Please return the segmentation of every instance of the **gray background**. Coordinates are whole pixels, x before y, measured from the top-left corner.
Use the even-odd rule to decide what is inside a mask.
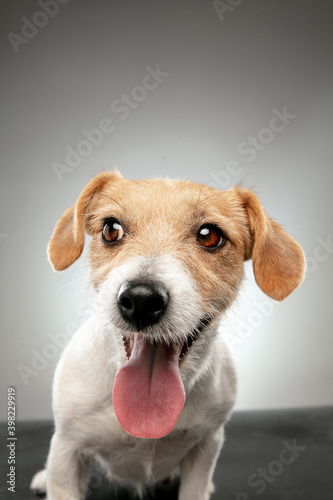
[[[308,257],[309,271],[302,287],[280,305],[266,297],[254,284],[250,262],[246,266],[247,278],[239,300],[227,316],[221,331],[231,342],[239,372],[238,409],[277,408],[333,404],[333,341],[331,319],[332,248],[324,244],[332,237],[332,7],[330,1],[229,1],[229,9],[219,16],[212,1],[129,1],[123,2],[72,0],[49,17],[35,13],[43,11],[35,0],[1,2],[1,193],[0,246],[1,270],[1,420],[6,418],[6,394],[8,385],[17,387],[18,419],[42,419],[51,417],[51,382],[60,344],[89,313],[89,298],[83,259],[61,274],[53,273],[46,257],[46,246],[56,221],[90,179],[101,170],[116,166],[129,178],[160,176],[179,177],[227,188],[240,181],[256,191],[270,215],[281,223],[302,245]],[[103,118],[111,119],[115,128],[73,169],[58,178],[53,168],[54,162],[65,163],[66,146],[74,148],[85,138],[81,131],[95,129]],[[149,67],[157,68],[169,75],[145,95],[139,89]],[[132,91],[140,99],[125,118],[110,105]],[[276,109],[282,113],[284,107],[293,116],[279,133],[266,131]],[[11,32],[22,37],[24,18],[42,25],[35,33],[28,29],[30,38],[14,47]],[[262,138],[255,156],[245,152],[246,141],[257,135]],[[228,174],[232,160],[237,166],[236,173]]]

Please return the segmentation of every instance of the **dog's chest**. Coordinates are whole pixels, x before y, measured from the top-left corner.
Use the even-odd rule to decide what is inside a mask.
[[[140,439],[129,436],[119,438],[110,443],[110,447],[97,450],[97,454],[107,467],[111,475],[136,481],[154,482],[168,477],[179,465],[188,452],[196,443],[197,439],[192,432],[188,431],[174,432],[165,438],[149,440],[150,439]]]

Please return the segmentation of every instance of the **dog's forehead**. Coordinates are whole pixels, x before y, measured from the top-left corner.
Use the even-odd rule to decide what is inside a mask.
[[[181,180],[155,179],[132,181],[123,179],[119,182],[107,184],[96,201],[96,209],[102,217],[115,216],[129,217],[132,221],[136,218],[147,219],[169,218],[173,220],[177,219],[186,221],[199,216],[218,214],[233,219],[239,208],[239,203],[235,194],[230,191],[220,191],[205,185]]]

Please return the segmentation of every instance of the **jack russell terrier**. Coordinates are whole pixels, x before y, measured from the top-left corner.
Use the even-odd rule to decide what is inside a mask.
[[[301,284],[305,269],[304,253],[298,243],[266,214],[257,197],[249,190],[239,187],[224,191],[182,180],[125,180],[118,171],[100,173],[85,187],[75,204],[67,209],[57,224],[48,247],[49,258],[55,270],[60,271],[69,267],[82,253],[86,233],[92,236],[89,258],[90,277],[95,293],[95,313],[74,335],[65,349],[56,369],[53,390],[55,428],[45,469],[34,476],[31,487],[35,491],[47,491],[47,500],[81,500],[85,496],[90,464],[97,462],[109,478],[131,483],[142,493],[144,486],[163,480],[179,468],[181,475],[179,500],[208,500],[214,489],[212,477],[224,438],[224,425],[235,403],[236,375],[228,350],[217,330],[220,318],[237,296],[243,277],[244,261],[252,258],[255,279],[262,291],[272,298],[281,301]]]

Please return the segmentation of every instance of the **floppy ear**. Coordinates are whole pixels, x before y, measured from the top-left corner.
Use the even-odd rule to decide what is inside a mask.
[[[115,172],[104,172],[98,175],[84,188],[75,204],[67,209],[57,223],[48,246],[48,257],[55,271],[61,271],[67,268],[76,260],[80,257],[84,246],[85,232],[85,216],[89,212],[89,208],[94,197],[108,181],[116,178],[121,179],[122,175],[117,171]]]
[[[302,249],[298,243],[278,224],[267,215],[257,197],[249,190],[240,188],[236,188],[242,199],[244,207],[247,213],[248,220],[251,236],[251,241],[247,246],[244,258],[246,260],[252,257],[255,280],[262,291],[272,298],[280,301],[285,298],[300,285],[304,277],[305,269],[305,257]]]

